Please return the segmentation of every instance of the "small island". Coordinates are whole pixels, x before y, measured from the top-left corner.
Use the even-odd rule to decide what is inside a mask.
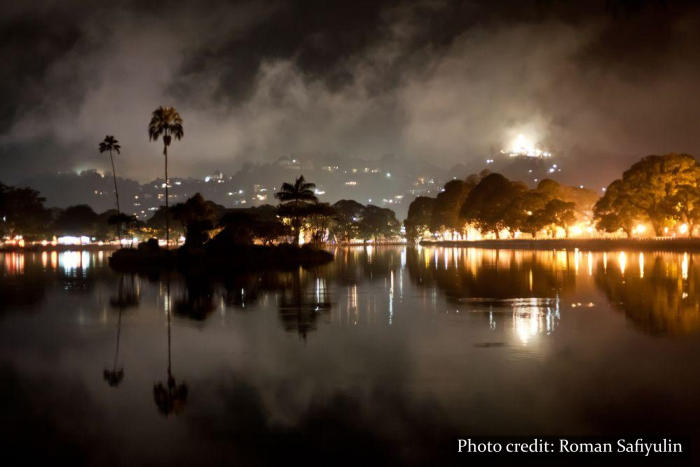
[[[333,260],[333,254],[321,248],[322,240],[300,245],[303,235],[303,220],[327,207],[319,203],[313,191],[315,184],[306,182],[302,175],[293,183],[285,183],[276,195],[281,204],[276,208],[223,209],[219,206],[197,194],[185,202],[175,206],[165,214],[166,238],[170,238],[170,221],[180,222],[185,230],[185,244],[176,249],[162,248],[155,237],[133,248],[121,248],[110,257],[110,265],[116,270],[124,272],[151,272],[174,269],[193,274],[224,274],[245,271],[271,269],[285,269],[322,265]]]

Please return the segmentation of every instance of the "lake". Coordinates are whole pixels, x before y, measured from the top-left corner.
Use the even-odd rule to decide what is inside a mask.
[[[3,451],[10,464],[66,461],[74,464],[107,465],[278,464],[296,461],[345,465],[372,462],[422,464],[435,460],[469,462],[455,453],[459,436],[571,436],[644,434],[686,439],[689,445],[700,439],[700,262],[693,254],[565,251],[529,251],[450,248],[358,247],[335,250],[336,261],[317,269],[258,273],[222,278],[122,275],[109,270],[109,252],[0,253],[0,363]]]

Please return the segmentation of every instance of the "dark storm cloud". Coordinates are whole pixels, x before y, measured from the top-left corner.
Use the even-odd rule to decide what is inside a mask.
[[[697,110],[700,106],[700,14],[693,2],[570,2],[537,0],[517,2],[319,2],[112,2],[108,4],[62,1],[10,5],[0,21],[1,53],[4,67],[0,73],[0,179],[20,179],[29,172],[102,166],[95,144],[107,133],[115,133],[125,148],[120,162],[126,175],[143,179],[160,173],[159,151],[147,141],[145,127],[150,111],[158,105],[176,105],[185,119],[185,138],[173,151],[174,173],[198,175],[215,168],[233,171],[245,160],[267,160],[289,154],[379,157],[390,152],[405,160],[426,159],[445,166],[484,158],[519,132],[529,133],[559,152],[584,180],[611,177],[636,158],[646,154],[679,151],[700,153]]]

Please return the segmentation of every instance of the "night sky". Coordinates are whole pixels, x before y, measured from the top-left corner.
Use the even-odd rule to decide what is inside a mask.
[[[407,163],[426,159],[443,166],[483,159],[522,132],[558,154],[567,164],[569,181],[604,185],[642,155],[675,152],[700,154],[700,7],[696,2],[588,1],[386,2],[370,1],[228,2],[60,1],[4,2],[0,31],[0,181],[12,183],[39,172],[107,167],[107,159],[99,155],[96,144],[107,134],[114,134],[122,143],[121,174],[143,181],[161,174],[161,145],[148,142],[146,127],[152,110],[159,105],[175,105],[184,119],[186,137],[171,148],[171,175],[200,176],[217,168],[232,173],[246,161],[271,160],[290,154],[308,158],[343,157],[379,158],[390,153]]]

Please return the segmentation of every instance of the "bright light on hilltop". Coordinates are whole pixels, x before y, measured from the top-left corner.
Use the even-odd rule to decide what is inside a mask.
[[[537,148],[530,138],[527,137],[523,134],[519,134],[512,143],[509,149],[500,151],[504,154],[507,154],[511,157],[523,156],[545,158],[551,157],[551,153]]]
[[[511,149],[511,152],[515,153],[520,152],[531,152],[535,150],[534,144],[522,134],[519,134],[513,142]]]

